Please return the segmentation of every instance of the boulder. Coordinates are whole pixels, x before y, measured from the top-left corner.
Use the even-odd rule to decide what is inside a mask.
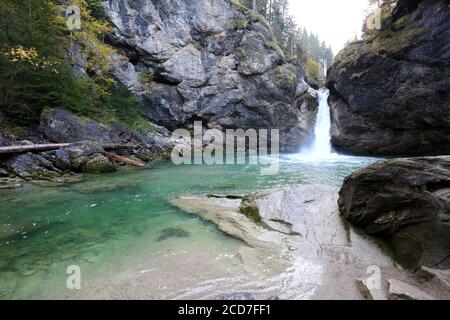
[[[116,171],[117,169],[116,165],[112,162],[106,157],[101,154],[95,154],[93,155],[88,157],[85,162],[81,165],[81,172],[86,173],[95,174],[110,173]]]
[[[319,81],[319,80],[314,78],[307,75],[305,78],[306,83],[308,83],[313,89],[318,90],[324,86],[324,82]]]
[[[53,180],[58,178],[61,176],[61,172],[54,167],[52,163],[41,155],[29,153],[14,156],[9,159],[5,161],[5,165],[9,172],[20,178],[28,181],[31,180]]]
[[[296,96],[299,97],[306,93],[307,93],[310,88],[310,86],[303,80],[298,83],[296,89]]]
[[[41,116],[40,130],[45,136],[49,140],[56,143],[66,143],[84,141],[94,141],[98,143],[111,143],[110,131],[105,127],[88,118],[81,118],[76,116],[64,109],[57,108],[52,110],[44,111]]]
[[[364,40],[351,43],[338,54],[333,65],[328,73],[327,85],[331,93],[329,98],[332,114],[332,141],[335,148],[344,152],[363,155],[426,156],[450,154],[450,51],[448,46],[450,35],[450,11],[447,0],[399,0],[393,16],[388,20],[380,31],[373,31]]]
[[[395,258],[407,268],[416,269],[421,266],[444,269],[450,267],[450,156],[406,159],[399,159],[380,162],[354,173],[346,179],[340,192],[339,209],[342,216],[355,226],[360,228],[368,234],[380,237],[389,243],[392,247]]]
[[[55,165],[62,170],[66,170],[78,172],[80,171],[82,166],[93,156],[100,154],[105,151],[103,148],[92,142],[86,142],[68,146],[70,147],[58,149],[55,154]]]

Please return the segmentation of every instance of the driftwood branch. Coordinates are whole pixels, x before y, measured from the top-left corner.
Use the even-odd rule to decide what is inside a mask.
[[[111,160],[116,162],[120,162],[136,167],[141,168],[145,167],[145,164],[139,161],[133,160],[126,157],[120,156],[114,153],[108,152],[103,152],[102,154]]]

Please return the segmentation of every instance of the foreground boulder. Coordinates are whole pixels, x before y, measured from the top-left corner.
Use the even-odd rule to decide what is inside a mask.
[[[351,43],[337,56],[333,65],[328,74],[327,85],[331,93],[329,100],[332,111],[332,140],[335,148],[349,153],[368,155],[423,156],[450,154],[450,52],[449,48],[450,30],[450,9],[446,0],[399,0],[392,18],[384,24],[382,30],[373,33],[364,40]]]
[[[339,205],[340,214],[357,227],[361,228],[368,234],[378,236],[386,240],[391,245],[396,259],[406,267],[415,269],[421,266],[445,269],[450,268],[450,157],[429,157],[427,158],[401,159],[381,162],[359,171],[347,178],[340,192]]]
[[[224,129],[280,129],[280,146],[282,151],[296,152],[313,136],[314,116],[317,111],[317,100],[296,95],[296,87],[306,76],[302,65],[288,62],[282,51],[277,45],[270,27],[265,19],[247,9],[234,0],[179,0],[175,1],[121,0],[117,1],[103,1],[105,12],[115,29],[110,43],[130,60],[118,59],[113,71],[115,77],[138,97],[146,116],[153,122],[172,130],[179,128],[190,129],[195,121],[201,120],[205,126],[220,127]]]

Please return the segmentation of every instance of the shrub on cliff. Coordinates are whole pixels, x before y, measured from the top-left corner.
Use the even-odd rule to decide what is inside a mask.
[[[109,23],[102,18],[101,4],[96,0],[75,0],[70,3],[79,6],[81,13],[81,29],[70,31],[67,27],[67,20],[64,15],[66,7],[55,0],[18,0],[14,1],[0,0],[0,113],[21,125],[27,125],[38,120],[41,112],[45,107],[66,107],[77,114],[99,118],[113,117],[126,119],[126,123],[133,123],[141,116],[137,114],[137,103],[131,100],[127,91],[116,89],[116,81],[109,75],[112,57],[118,56],[113,48],[103,42],[105,35],[111,31]],[[118,106],[114,101],[122,101],[123,105]]]

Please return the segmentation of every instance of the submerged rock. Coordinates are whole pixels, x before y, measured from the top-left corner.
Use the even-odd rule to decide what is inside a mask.
[[[396,259],[406,267],[415,269],[421,266],[440,268],[450,268],[450,157],[429,157],[426,158],[400,159],[380,162],[359,171],[347,178],[340,192],[339,207],[341,214],[354,225],[364,230],[367,234],[375,235],[384,239],[392,246]]]
[[[328,73],[327,85],[331,93],[329,100],[332,113],[332,140],[335,148],[349,153],[367,155],[389,155],[412,156],[441,155],[450,153],[450,52],[448,44],[450,37],[450,9],[446,0],[399,0],[391,20],[387,21],[381,31],[375,31],[367,39],[349,44],[345,49],[338,54],[332,67]]]
[[[191,236],[191,234],[187,231],[181,228],[169,228],[162,230],[157,240],[158,242],[167,240],[171,238],[186,238]]]

